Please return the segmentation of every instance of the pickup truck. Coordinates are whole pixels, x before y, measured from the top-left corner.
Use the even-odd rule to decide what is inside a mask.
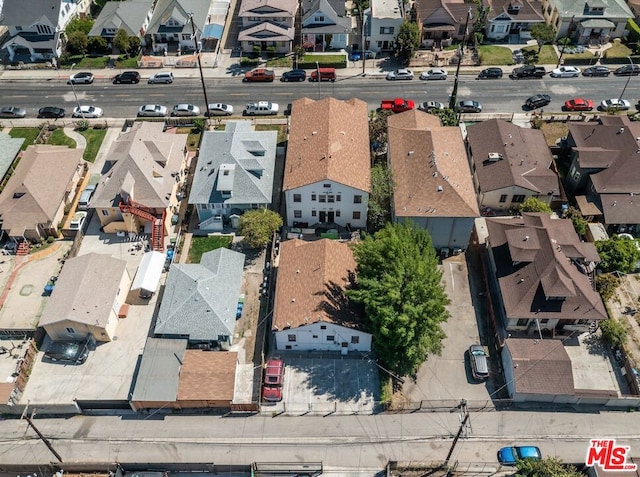
[[[264,68],[259,68],[245,73],[243,80],[243,82],[273,82],[275,78],[275,74],[273,70],[263,69]]]
[[[541,78],[545,76],[546,72],[545,68],[540,66],[528,65],[516,68],[515,67],[510,76],[511,79],[532,79]]]
[[[415,105],[414,101],[410,100],[406,100],[402,98],[396,98],[392,100],[382,100],[380,108],[382,110],[389,110],[395,113],[398,113],[410,110],[415,109]]]
[[[279,104],[266,101],[260,101],[253,103],[248,103],[244,111],[244,115],[252,116],[261,115],[277,115],[279,110]]]

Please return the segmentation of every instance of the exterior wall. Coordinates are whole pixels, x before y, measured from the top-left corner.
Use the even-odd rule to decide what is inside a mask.
[[[489,207],[498,211],[506,211],[513,207],[517,207],[521,204],[518,202],[512,202],[513,197],[517,195],[523,195],[525,199],[530,197],[534,197],[545,203],[550,204],[554,196],[552,195],[538,195],[537,192],[516,186],[513,186],[501,189],[484,193],[481,191],[478,196],[480,207]],[[500,202],[501,195],[506,195],[506,202]]]
[[[105,338],[106,329],[101,327],[91,325],[70,320],[61,320],[63,321],[44,326],[45,330],[49,336],[53,341],[76,340],[83,340],[89,333],[98,341],[111,341],[111,337]],[[69,331],[68,329],[73,330],[73,332]]]
[[[287,53],[291,51],[292,47],[292,41],[241,41],[241,47],[244,52],[249,53],[253,52],[253,45],[268,47],[275,46],[278,53]]]
[[[217,216],[224,217],[228,219],[231,214],[231,210],[238,209],[244,212],[245,211],[255,209],[262,209],[267,207],[267,204],[199,204],[195,204],[200,224],[199,227],[202,230],[222,230],[222,223],[213,221],[210,222],[203,227],[202,223]],[[220,224],[219,228],[214,224]]]
[[[533,336],[538,336],[538,327],[544,331],[550,331],[555,329],[559,326],[565,331],[572,331],[585,332],[589,331],[589,323],[591,320],[587,317],[579,321],[585,321],[585,323],[579,324],[568,324],[571,320],[549,319],[546,323],[539,319],[537,324],[535,319],[522,318],[527,320],[527,324],[518,326],[518,322],[519,318],[514,318],[508,317],[506,327],[507,331],[524,331]],[[567,323],[563,325],[563,321]]]
[[[433,218],[423,217],[394,217],[394,222],[402,222],[407,219],[412,221],[422,228],[427,229],[432,238],[433,247],[436,249],[447,248],[455,248],[466,249],[468,245],[474,227],[475,217],[463,217],[459,218],[449,217],[437,217]]]
[[[302,33],[303,37],[303,44],[308,45],[316,45],[315,51],[324,51],[327,47],[326,40],[331,35],[331,40],[330,49],[342,49],[350,46],[350,34],[327,34],[326,38],[324,33],[322,33],[322,28],[318,27],[311,29],[307,29],[303,27]],[[321,44],[323,48],[319,48]]]
[[[287,226],[292,227],[294,222],[305,222],[311,225],[319,222],[321,212],[340,214],[334,217],[333,222],[341,226],[349,224],[351,229],[361,229],[366,227],[367,222],[368,200],[369,196],[368,192],[359,190],[330,180],[326,180],[294,189],[285,192],[287,216]],[[319,195],[334,195],[336,201],[332,203],[319,201]],[[355,195],[362,195],[362,203],[354,203]],[[300,194],[302,202],[294,202],[294,194]],[[353,219],[353,212],[360,212],[360,219]],[[300,211],[300,217],[295,217],[296,210]],[[312,200],[312,194],[316,194],[316,201]],[[331,187],[324,187],[327,183]],[[336,200],[340,195],[340,201]]]
[[[513,361],[509,348],[505,346],[502,350],[501,353],[502,369],[503,367],[504,378],[507,388],[509,398],[513,399],[515,392],[515,385]]]
[[[296,328],[273,332],[276,339],[276,349],[281,350],[320,351],[339,351],[343,350],[343,344],[346,343],[346,348],[350,351],[354,351],[367,352],[371,350],[371,334],[361,331],[344,327],[331,323],[318,322]],[[352,341],[358,341],[356,344]]]
[[[369,16],[368,19],[370,23],[370,35],[365,37],[366,50],[370,50],[376,52],[392,50],[396,36],[403,21],[403,18],[380,18]],[[390,28],[393,28],[393,32],[388,33]],[[381,33],[381,29],[385,29],[385,33]],[[385,41],[387,46],[385,49]]]

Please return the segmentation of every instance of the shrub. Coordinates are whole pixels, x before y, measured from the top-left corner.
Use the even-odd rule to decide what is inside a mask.
[[[255,53],[260,53],[261,51],[261,46],[259,45],[253,45],[252,47],[252,51]]]
[[[322,67],[345,68],[347,67],[347,63],[346,59],[340,62],[336,62],[320,63],[319,66]],[[305,62],[301,61],[297,64],[299,69],[316,69],[316,65],[315,61],[313,62]]]
[[[53,236],[48,236],[46,242],[49,244],[53,243],[55,241],[55,237]]]
[[[259,58],[255,58],[241,57],[240,61],[240,65],[243,66],[256,66],[261,63]]]
[[[79,120],[74,122],[75,128],[76,129],[82,131],[84,131],[88,129],[89,127],[89,121],[85,119],[81,119]]]
[[[640,40],[640,28],[634,20],[635,19],[629,19],[627,22],[627,28],[629,32],[628,36],[628,40],[630,41],[637,42]]]

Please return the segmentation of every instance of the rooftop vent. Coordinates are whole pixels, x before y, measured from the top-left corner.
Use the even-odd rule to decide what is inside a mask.
[[[502,154],[496,152],[492,152],[488,154],[488,160],[491,162],[496,162],[502,160],[503,158]]]

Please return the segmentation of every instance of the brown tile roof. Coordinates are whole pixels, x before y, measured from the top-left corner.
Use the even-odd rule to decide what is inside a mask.
[[[412,110],[388,117],[389,151],[389,159],[394,181],[393,205],[396,217],[476,217],[480,215],[461,131],[458,127],[443,127],[436,116],[416,110]]]
[[[552,157],[542,131],[533,129],[523,128],[506,121],[498,119],[491,119],[468,127],[468,140],[481,193],[516,186],[520,187],[541,195],[559,195],[559,181],[557,176],[550,168]],[[498,153],[503,158],[496,161],[488,161],[489,153]]]
[[[489,241],[496,265],[503,303],[508,319],[549,319],[576,320],[580,319],[597,320],[607,319],[607,315],[600,296],[593,288],[588,277],[578,269],[583,266],[592,270],[599,257],[592,243],[581,242],[574,229],[571,221],[567,219],[553,219],[546,213],[524,213],[523,217],[505,218],[492,218],[486,220]],[[552,299],[561,297],[565,299]]]
[[[453,36],[457,38],[457,25],[464,24],[466,18],[468,14],[470,4],[467,3],[463,0],[416,0],[415,7],[419,20],[424,26],[436,24],[443,24],[452,25],[456,27],[453,31]]]
[[[283,189],[285,191],[324,180],[331,180],[364,191],[370,191],[370,151],[368,125],[368,111],[366,102],[356,99],[341,101],[331,97],[316,101],[308,98],[302,98],[293,103],[285,169]]]
[[[71,183],[82,162],[83,149],[71,149],[65,146],[34,145],[26,148],[19,163],[0,196],[0,215],[3,220],[2,228],[11,236],[18,236],[23,235],[26,229],[35,229],[38,224],[47,224],[53,220],[67,194],[72,194]]]
[[[489,8],[488,20],[492,20],[504,14],[509,15],[513,20],[518,22],[525,21],[545,20],[542,14],[542,2],[539,0],[483,0],[483,6]],[[514,9],[509,7],[515,7],[520,9]]]
[[[573,395],[575,392],[571,360],[563,345],[562,341],[552,339],[544,340],[521,338],[508,338],[505,343],[512,357],[514,367],[513,372],[516,393],[533,394]]]
[[[177,401],[233,401],[234,393],[236,368],[238,357],[236,352],[224,352],[195,350],[187,349],[184,354],[179,380],[177,396]]]
[[[356,263],[349,245],[345,243],[324,239],[308,242],[295,239],[281,243],[275,297],[274,313],[272,329],[276,331],[302,326],[308,323],[321,322],[334,323],[346,327],[361,328],[361,317],[343,294],[343,290],[350,286],[355,277]]]

